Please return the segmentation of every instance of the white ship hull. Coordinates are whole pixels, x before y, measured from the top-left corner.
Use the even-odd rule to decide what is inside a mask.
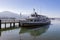
[[[46,22],[23,22],[22,21],[21,26],[29,26],[27,27],[32,26],[40,26],[50,24],[50,21]]]

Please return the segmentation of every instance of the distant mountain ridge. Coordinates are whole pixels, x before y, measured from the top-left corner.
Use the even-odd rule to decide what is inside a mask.
[[[13,18],[20,19],[21,18],[20,15],[17,14],[9,11],[3,11],[5,12],[0,12],[0,18]]]

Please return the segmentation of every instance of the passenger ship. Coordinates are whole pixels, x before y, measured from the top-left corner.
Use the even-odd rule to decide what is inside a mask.
[[[23,26],[39,26],[43,25],[50,24],[51,21],[50,20],[48,17],[42,15],[38,15],[35,11],[35,9],[33,14],[31,14],[31,16],[20,22],[20,25]]]

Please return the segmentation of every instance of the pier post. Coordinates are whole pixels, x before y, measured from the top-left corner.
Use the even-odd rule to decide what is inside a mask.
[[[0,30],[1,28],[1,19],[0,21]]]
[[[15,21],[13,24],[13,27],[15,27]]]
[[[20,26],[20,20],[19,22],[19,28]]]
[[[15,27],[15,20],[14,18],[13,27]]]
[[[5,23],[5,29],[6,27],[6,21]]]
[[[12,23],[10,23],[10,28],[12,28]]]

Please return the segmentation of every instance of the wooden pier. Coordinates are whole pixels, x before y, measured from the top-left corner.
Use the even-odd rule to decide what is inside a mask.
[[[6,25],[6,24],[10,24],[10,28],[14,27],[12,28],[16,27],[15,23],[18,23],[19,24],[18,27],[20,27],[20,21],[21,20],[17,20],[13,19],[15,20],[0,20],[0,28],[1,30],[1,25],[4,24],[5,24],[5,30],[7,28]],[[12,25],[13,23],[13,27]]]

